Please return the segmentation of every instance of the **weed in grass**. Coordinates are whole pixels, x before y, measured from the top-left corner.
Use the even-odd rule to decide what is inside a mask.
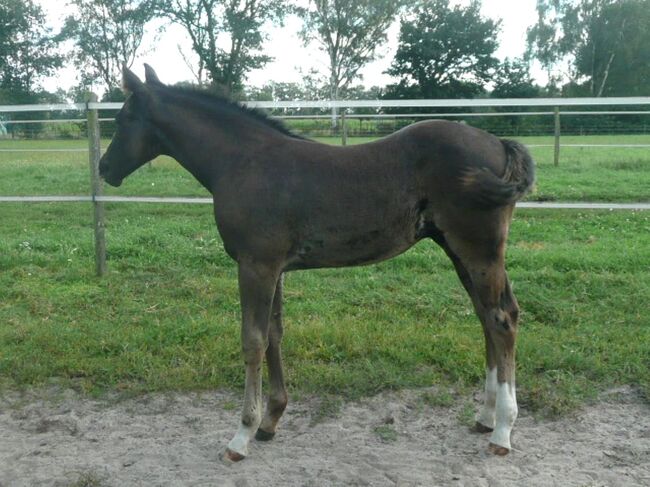
[[[465,401],[462,406],[457,415],[457,418],[460,424],[464,426],[471,427],[475,424],[475,416],[476,412],[475,409],[475,404],[471,401]]]
[[[387,424],[383,424],[374,428],[373,431],[380,439],[381,441],[386,442],[395,442],[398,438],[398,433],[392,425]]]
[[[70,487],[102,487],[107,485],[104,480],[103,476],[100,475],[94,472],[89,471],[81,474],[79,476],[76,480],[67,485]]]
[[[221,405],[222,409],[229,411],[234,410],[238,408],[238,403],[234,401],[229,400],[225,400]]]
[[[455,399],[449,391],[437,391],[435,392],[426,392],[421,395],[421,401],[430,407],[435,407],[446,408],[451,406],[455,403]]]
[[[340,413],[344,403],[343,397],[327,394],[321,396],[318,404],[311,412],[310,426],[314,426],[328,419],[336,418]]]

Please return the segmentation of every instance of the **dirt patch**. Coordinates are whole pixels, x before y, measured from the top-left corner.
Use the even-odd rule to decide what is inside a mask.
[[[604,395],[602,401],[560,421],[538,421],[523,409],[513,432],[513,452],[506,457],[495,457],[486,452],[488,437],[470,432],[467,424],[470,407],[478,407],[478,397],[455,399],[450,407],[441,407],[429,399],[439,393],[430,389],[390,393],[341,406],[336,418],[321,417],[315,424],[311,416],[319,408],[317,399],[291,403],[273,443],[252,443],[250,457],[238,464],[224,465],[219,454],[238,424],[238,398],[229,393],[159,394],[121,401],[91,400],[70,391],[43,390],[22,394],[6,394],[0,403],[0,486],[54,485],[59,486],[137,486],[178,485],[249,486],[326,486],[333,485],[408,486],[645,486],[650,485],[650,407],[626,387]]]

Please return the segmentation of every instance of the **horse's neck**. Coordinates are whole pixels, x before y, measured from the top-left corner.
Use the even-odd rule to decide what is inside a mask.
[[[259,135],[253,131],[245,129],[246,123],[245,119],[238,120],[231,112],[222,118],[214,114],[207,116],[188,107],[176,107],[167,119],[161,123],[161,129],[166,142],[168,155],[174,158],[198,180],[208,191],[212,192],[214,186],[220,177],[234,165],[248,159],[247,155],[253,151],[259,143]],[[257,126],[253,122],[255,129],[265,130]]]

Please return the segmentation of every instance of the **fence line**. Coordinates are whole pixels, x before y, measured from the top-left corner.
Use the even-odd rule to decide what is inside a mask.
[[[650,148],[650,144],[561,144],[560,147],[567,148]],[[88,148],[63,148],[65,149],[51,148],[25,149],[19,148],[0,148],[0,153],[5,152],[87,152]],[[547,148],[554,147],[554,144],[526,144],[526,147],[533,148]]]
[[[521,106],[538,107],[597,106],[611,106],[650,105],[650,97],[608,97],[606,98],[514,98],[492,99],[437,99],[403,100],[350,100],[292,101],[250,101],[245,103],[249,106],[259,108],[321,108],[325,109],[334,108],[403,108],[444,107],[517,107]]]
[[[337,108],[386,108],[449,107],[555,107],[598,106],[613,106],[650,105],[650,96],[624,96],[622,97],[594,98],[495,98],[461,99],[409,100],[321,100],[313,101],[301,100],[279,101],[248,101],[243,103],[248,106],[258,108],[320,108],[324,109]],[[38,105],[0,105],[0,112],[23,112],[85,110],[119,110],[124,103],[88,102],[90,103],[54,103]]]
[[[86,152],[89,150],[86,148],[67,148],[63,149],[47,148],[32,149],[10,148],[1,148],[0,152]]]
[[[342,143],[346,145],[347,133],[346,120],[353,118],[406,118],[427,117],[431,118],[454,117],[553,115],[555,128],[554,145],[554,160],[556,165],[559,161],[560,141],[560,107],[601,106],[650,106],[650,97],[617,97],[613,98],[562,98],[511,99],[431,100],[369,100],[252,102],[244,103],[250,107],[277,109],[292,108],[315,108],[319,109],[342,108],[360,108],[417,107],[421,108],[470,107],[553,107],[553,112],[444,113],[440,114],[346,114],[344,109],[340,112]],[[31,105],[0,105],[0,113],[14,112],[65,111],[76,111],[85,113],[86,119],[66,119],[65,122],[86,123],[88,128],[88,149],[0,149],[3,152],[88,152],[91,181],[91,195],[71,196],[0,196],[0,202],[11,203],[40,203],[73,202],[91,203],[94,209],[95,257],[96,271],[99,276],[106,272],[106,257],[104,231],[104,203],[113,203],[211,204],[212,198],[184,197],[145,197],[103,196],[98,166],[101,153],[99,133],[99,122],[105,120],[98,117],[99,110],[119,110],[124,103],[98,103],[95,95],[90,94],[86,103]],[[628,210],[650,210],[650,203],[585,203],[521,202],[516,205],[521,208],[542,209]],[[646,111],[568,111],[561,114],[570,116],[613,114],[650,114]],[[631,147],[648,148],[650,144],[568,144],[564,147]],[[64,120],[33,120],[22,123],[60,123]],[[290,115],[277,118],[307,118],[302,115]],[[552,145],[539,144],[532,147],[548,147]],[[19,121],[0,121],[2,123],[19,123]],[[322,118],[317,115],[310,118]]]
[[[36,203],[79,202],[118,203],[148,203],[171,204],[213,204],[213,199],[209,197],[167,197],[117,196],[96,196],[88,195],[70,196],[50,195],[46,196],[0,196],[0,202],[22,203],[20,202]],[[650,210],[650,203],[594,203],[572,202],[519,202],[515,205],[519,208],[536,209],[575,209],[596,210],[600,209],[611,210]]]
[[[248,101],[242,103],[250,107],[274,109],[279,108],[315,108],[320,109],[343,108],[397,108],[458,107],[544,107],[617,106],[650,105],[650,97],[607,97],[605,98],[517,98],[495,99],[425,99],[403,100],[331,100],[309,101],[302,100],[286,101]],[[81,103],[44,104],[28,105],[0,105],[0,112],[69,111],[106,110],[119,110],[124,103],[104,102]]]
[[[536,112],[511,112],[447,112],[441,113],[437,112],[417,113],[376,113],[372,114],[354,113],[346,113],[347,119],[384,119],[415,118],[444,118],[495,117],[518,116],[551,116],[556,113],[552,111]],[[600,116],[615,115],[650,115],[650,111],[611,110],[609,111],[563,111],[561,116],[591,116],[596,115]],[[12,124],[59,123],[86,123],[86,119],[78,118],[73,119],[5,120],[0,120],[0,123],[6,125]],[[331,114],[293,115],[271,115],[272,118],[287,120],[298,119],[331,119]],[[109,122],[114,121],[114,118],[100,118],[99,122]]]

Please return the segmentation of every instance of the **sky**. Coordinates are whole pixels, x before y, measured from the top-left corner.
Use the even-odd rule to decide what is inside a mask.
[[[261,86],[269,81],[284,82],[300,82],[302,74],[313,68],[325,74],[327,70],[327,58],[315,45],[304,47],[298,36],[301,25],[300,19],[292,16],[286,19],[283,27],[272,27],[267,28],[268,38],[263,51],[275,59],[263,68],[248,73],[247,84]],[[164,21],[150,27],[142,44],[141,51],[132,68],[137,75],[144,76],[143,62],[153,66],[162,82],[169,83],[193,80],[194,76],[180,52],[179,47],[191,62],[194,58],[188,39],[182,28]],[[525,49],[526,29],[536,21],[536,0],[482,0],[482,12],[485,17],[501,20],[500,46],[496,53],[497,58],[520,57]],[[383,73],[391,63],[396,50],[400,23],[396,21],[388,30],[388,42],[378,50],[380,57],[361,70],[362,79],[358,83],[367,86],[383,86],[396,80]],[[36,0],[44,8],[49,26],[57,32],[69,10],[65,0]],[[58,72],[56,76],[46,79],[43,84],[45,89],[54,91],[58,88],[68,89],[76,83],[76,71],[72,66]],[[538,66],[533,66],[532,75],[539,84],[545,84],[545,75]],[[470,0],[454,0],[458,4],[468,4]],[[157,27],[162,27],[162,31],[156,34]]]

